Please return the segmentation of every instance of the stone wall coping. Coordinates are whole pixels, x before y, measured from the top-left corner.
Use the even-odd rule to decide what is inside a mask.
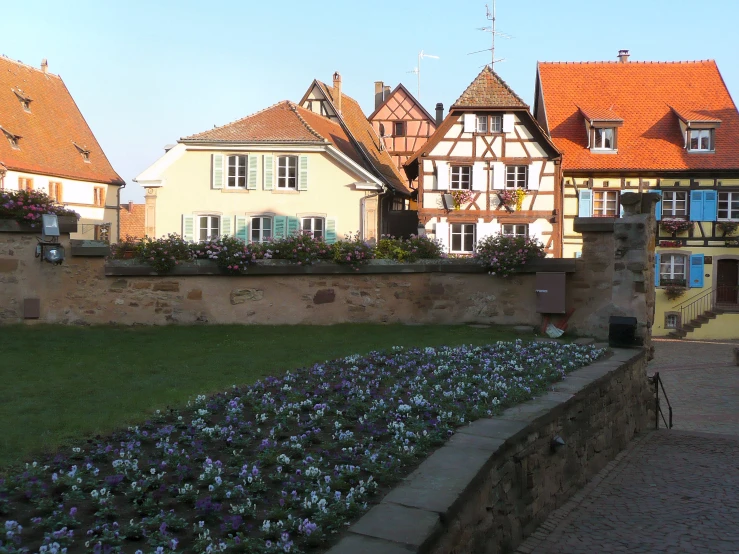
[[[535,399],[507,409],[499,416],[477,420],[457,430],[447,443],[429,456],[426,460],[358,521],[349,528],[345,535],[327,554],[351,554],[377,552],[396,554],[412,552],[421,553],[429,552],[448,524],[460,513],[461,507],[475,491],[493,466],[502,447],[537,431],[540,425],[556,420],[568,405],[587,395],[591,388],[599,386],[614,372],[646,356],[646,349],[609,349],[609,356],[570,373],[565,379],[552,386],[553,390]],[[525,457],[526,453],[521,451],[520,456]]]
[[[613,232],[615,223],[617,218],[613,217],[575,217],[573,225],[574,231],[580,233],[605,232]]]
[[[388,274],[411,273],[487,273],[486,269],[475,260],[469,259],[418,260],[412,263],[399,263],[392,260],[375,259],[355,269],[349,266],[326,261],[317,262],[312,265],[298,265],[287,260],[259,260],[244,271],[241,275],[310,275],[333,274]],[[104,270],[106,276],[155,276],[160,275],[150,266],[134,260],[107,260]],[[531,262],[516,273],[556,272],[572,273],[576,272],[576,260],[570,259],[544,258]],[[161,276],[188,276],[225,275],[213,260],[196,260],[191,262],[183,262],[176,266],[173,271]]]
[[[0,218],[0,232],[7,233],[35,234],[40,235],[40,222],[34,226],[29,223],[23,223],[13,219]],[[78,229],[78,220],[76,216],[59,216],[58,219],[60,233],[65,234],[76,233]]]

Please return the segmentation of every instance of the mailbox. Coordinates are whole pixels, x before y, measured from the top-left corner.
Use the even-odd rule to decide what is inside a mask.
[[[542,313],[557,314],[566,312],[565,291],[566,274],[563,272],[536,272],[535,288],[537,313]]]

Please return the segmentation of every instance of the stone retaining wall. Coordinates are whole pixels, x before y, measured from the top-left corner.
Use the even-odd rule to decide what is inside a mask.
[[[565,502],[624,448],[634,435],[645,430],[651,421],[652,392],[645,373],[646,351],[616,349],[610,357],[574,372],[542,397],[507,410],[499,417],[479,420],[459,430],[448,443],[433,454],[413,473],[355,524],[329,554],[359,554],[379,552],[394,554],[413,552],[439,554],[504,554],[512,551],[543,522],[551,512]],[[554,437],[561,437],[566,444],[554,450],[551,446]]]

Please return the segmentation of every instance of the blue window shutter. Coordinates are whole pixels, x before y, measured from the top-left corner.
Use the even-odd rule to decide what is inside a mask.
[[[693,254],[690,257],[689,288],[702,288],[704,285],[704,254]]]
[[[298,180],[298,191],[308,191],[308,155],[302,155],[299,157]]]
[[[655,212],[656,220],[659,221],[662,219],[662,191],[660,190],[654,190],[650,192],[653,192],[659,195],[660,199],[656,204],[655,207]]]
[[[325,235],[325,242],[329,244],[335,243],[337,238],[336,231],[336,218],[326,218]]]
[[[286,228],[287,220],[286,216],[275,216],[273,220],[273,237],[276,239],[280,239],[285,238],[286,234]]]
[[[702,221],[717,221],[717,192],[712,190],[703,191],[703,214]]]
[[[185,241],[190,242],[194,242],[194,232],[195,222],[194,224],[195,217],[192,215],[183,215],[183,231],[182,236]]]
[[[231,227],[232,219],[230,216],[221,216],[221,223],[220,236],[223,237],[228,236],[232,236],[232,231]]]
[[[660,254],[656,252],[655,257],[655,286],[659,288],[660,282]]]
[[[690,194],[690,221],[701,221],[703,216],[703,191],[693,190]]]
[[[296,217],[291,217],[291,216],[287,218],[287,234],[290,235],[297,234],[300,230],[300,219]]]
[[[581,217],[591,217],[592,213],[592,191],[584,189],[578,192],[579,203],[578,216]]]
[[[237,216],[234,236],[238,239],[246,243],[249,237],[248,230],[248,218],[243,216]]]

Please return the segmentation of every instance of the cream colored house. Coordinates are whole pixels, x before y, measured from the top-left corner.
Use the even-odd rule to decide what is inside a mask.
[[[389,187],[369,166],[353,140],[338,123],[288,101],[283,101],[264,110],[224,126],[184,138],[135,179],[146,191],[145,225],[147,236],[161,236],[168,233],[179,233],[187,240],[195,242],[230,235],[248,242],[263,242],[302,230],[331,242],[357,232],[366,240],[378,237],[378,204],[389,192]]]
[[[80,214],[77,233],[70,235],[74,239],[109,239],[114,241],[118,235],[118,212],[120,188],[124,186],[124,182],[112,167],[61,78],[49,72],[45,60],[39,69],[0,56],[0,164],[0,190],[33,190],[45,192],[57,202]]]

